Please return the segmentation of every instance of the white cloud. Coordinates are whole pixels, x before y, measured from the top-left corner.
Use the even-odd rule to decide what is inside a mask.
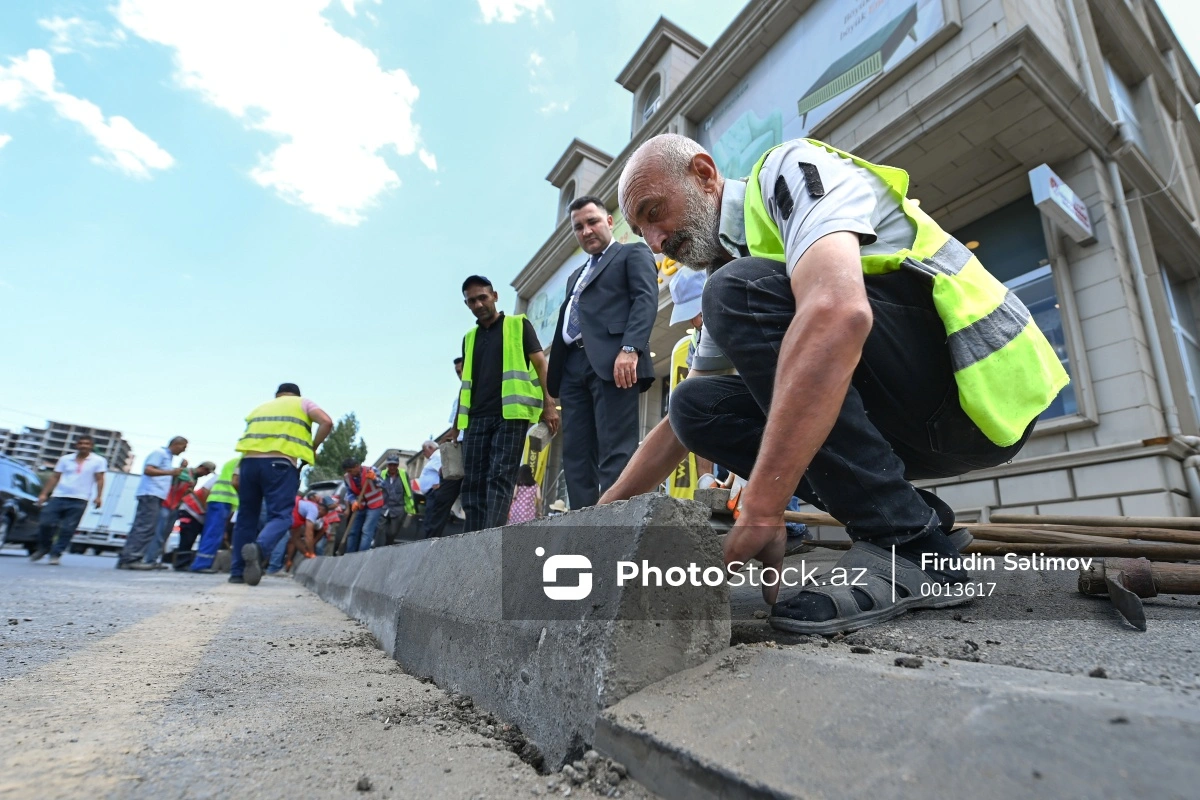
[[[522,16],[527,14],[536,20],[540,14],[549,19],[553,19],[553,15],[547,4],[547,0],[477,0],[485,23],[499,22],[504,23],[514,23]]]
[[[12,139],[11,135],[4,134],[0,134],[0,149],[3,149]]]
[[[529,57],[528,62],[530,69],[531,75],[535,75],[544,62],[544,58],[537,51],[532,51]]]
[[[557,113],[562,113],[568,111],[570,107],[570,101],[560,102],[556,102],[552,101],[544,105],[538,109],[541,114],[548,116]]]
[[[382,3],[382,0],[341,0],[341,4],[350,16],[357,16],[357,6],[367,2],[373,2],[378,5]]]
[[[51,55],[44,50],[32,49],[23,57],[10,58],[10,67],[0,67],[0,107],[17,108],[32,100],[41,100],[48,103],[61,117],[81,125],[101,149],[104,156],[93,158],[95,162],[115,167],[129,175],[141,178],[149,178],[152,170],[163,170],[172,166],[175,160],[151,138],[139,130],[123,116],[106,117],[100,108],[91,102],[59,90]]]
[[[106,48],[119,46],[126,38],[124,32],[119,29],[110,31],[99,23],[76,17],[65,18],[56,16],[51,18],[38,20],[40,26],[54,35],[48,48],[54,53],[63,54],[75,52],[82,47]]]
[[[423,148],[419,149],[419,158],[426,168],[432,171],[436,172],[438,168],[436,157],[431,153]]]
[[[342,224],[356,225],[381,195],[401,182],[380,153],[392,150],[403,156],[416,154],[421,145],[419,128],[412,120],[412,108],[420,93],[403,69],[384,70],[372,50],[337,32],[323,15],[332,0],[209,0],[203,3],[180,3],[175,0],[120,0],[114,11],[119,21],[136,36],[174,49],[177,82],[243,122],[248,128],[269,134],[279,140],[276,148],[262,156],[250,174],[260,185],[274,189],[283,198]]]

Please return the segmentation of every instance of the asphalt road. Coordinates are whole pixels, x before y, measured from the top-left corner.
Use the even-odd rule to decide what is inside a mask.
[[[516,735],[460,699],[407,674],[381,652],[365,629],[287,578],[265,578],[259,587],[229,585],[224,575],[116,571],[113,557],[65,555],[61,567],[30,563],[20,550],[0,552],[0,798],[285,798],[399,797],[494,798],[542,796],[602,797],[588,785],[569,787],[557,776],[542,775],[511,752],[503,741]],[[648,797],[641,786],[624,779],[612,790],[615,797]]]

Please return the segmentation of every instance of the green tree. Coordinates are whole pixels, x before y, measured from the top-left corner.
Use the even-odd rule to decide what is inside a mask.
[[[341,478],[343,474],[341,465],[345,458],[354,458],[361,463],[367,456],[367,445],[359,435],[359,424],[353,412],[338,420],[330,434],[322,444],[315,456],[315,463],[307,472],[305,478],[306,485],[321,480],[335,480]]]

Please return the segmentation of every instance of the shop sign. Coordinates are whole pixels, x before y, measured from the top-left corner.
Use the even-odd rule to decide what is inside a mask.
[[[1092,224],[1087,206],[1062,179],[1053,172],[1046,163],[1028,171],[1034,203],[1037,208],[1077,243],[1089,243],[1095,240]]]

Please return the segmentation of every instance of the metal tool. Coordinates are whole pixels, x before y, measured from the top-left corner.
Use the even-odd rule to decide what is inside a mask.
[[[1080,592],[1089,595],[1108,595],[1114,605],[1124,618],[1140,631],[1145,631],[1147,627],[1142,598],[1156,597],[1159,593],[1176,594],[1200,594],[1200,565],[1151,562],[1147,559],[1107,558],[1095,562],[1087,569],[1079,570],[1078,587]]]

